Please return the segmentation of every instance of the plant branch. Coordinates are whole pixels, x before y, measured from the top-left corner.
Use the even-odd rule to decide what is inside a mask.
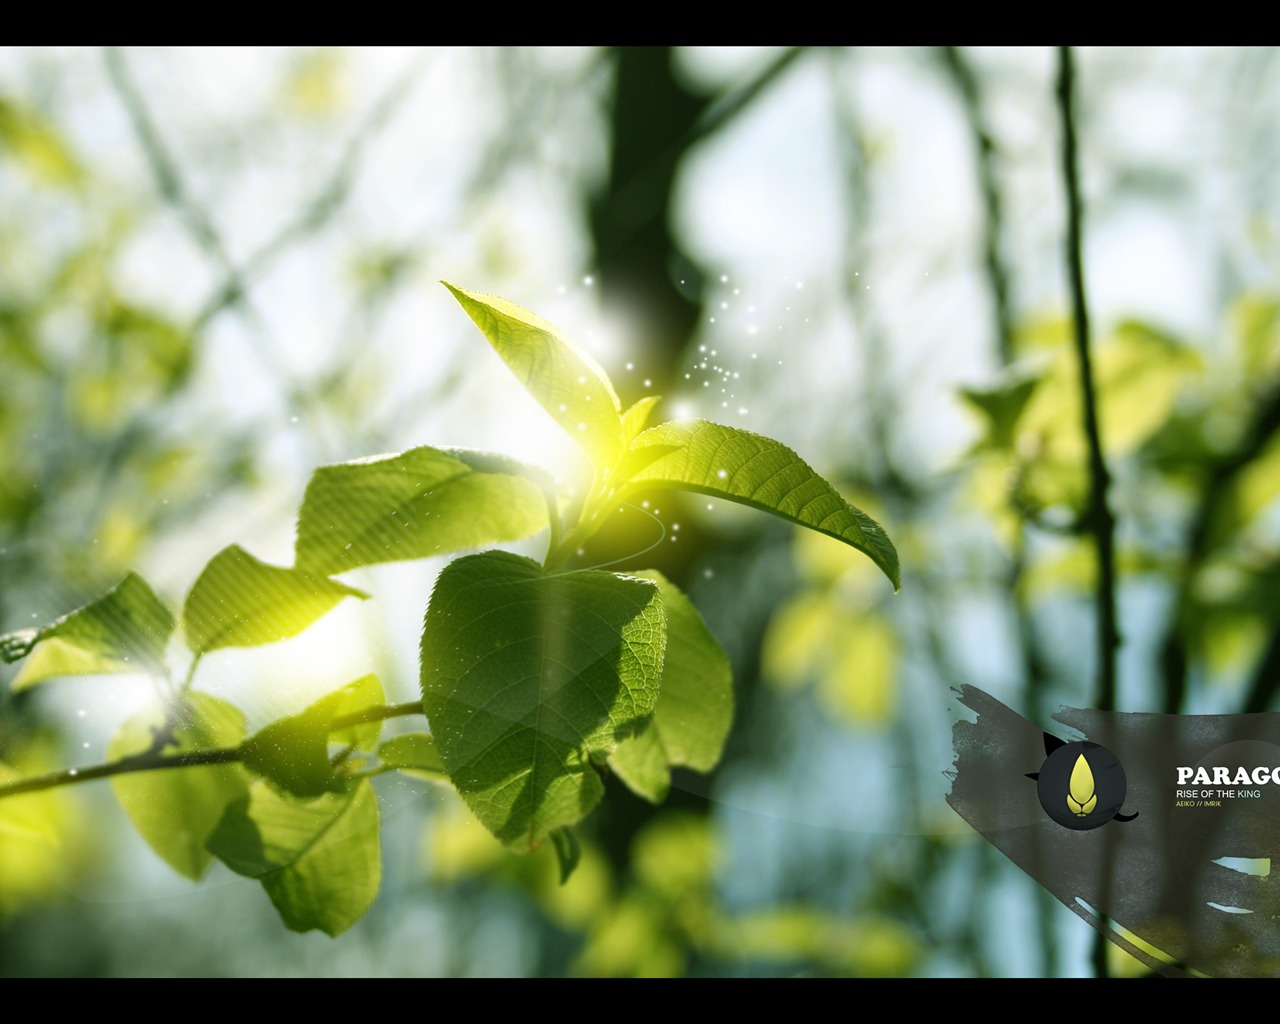
[[[423,51],[412,60],[373,105],[364,121],[353,134],[326,181],[296,216],[246,259],[238,271],[232,269],[203,305],[195,319],[194,329],[198,331],[228,306],[237,303],[246,285],[263,276],[283,253],[324,226],[346,202],[367,152],[399,110],[417,82],[430,51]]]
[[[680,147],[682,153],[694,144],[717,132],[734,119],[788,70],[809,47],[793,45],[780,54],[751,81],[714,101],[697,120]]]
[[[139,145],[162,197],[177,213],[194,239],[226,277],[221,291],[227,296],[227,304],[234,304],[257,332],[265,338],[267,333],[266,323],[250,301],[244,273],[236,264],[211,217],[193,198],[185,183],[176,159],[164,140],[144,96],[134,80],[125,55],[119,47],[106,47],[104,56],[109,78],[128,115]],[[291,377],[267,343],[253,348],[273,378],[284,381],[287,393],[294,404],[303,405]],[[207,320],[200,314],[190,331],[197,335]]]
[[[1115,524],[1107,496],[1110,479],[1101,444],[1096,405],[1096,396],[1090,352],[1090,336],[1082,257],[1082,216],[1074,106],[1074,71],[1071,47],[1059,47],[1057,94],[1062,130],[1062,168],[1067,200],[1067,234],[1066,255],[1073,314],[1074,339],[1079,361],[1084,427],[1089,449],[1090,497],[1086,520],[1095,538],[1098,570],[1095,601],[1097,618],[1097,682],[1093,704],[1101,711],[1115,711],[1116,667],[1119,638],[1116,615],[1114,534]],[[1093,943],[1092,960],[1095,977],[1109,977],[1108,938],[1099,930]],[[1104,874],[1104,895],[1110,890],[1110,868]]]
[[[1082,204],[1080,192],[1074,106],[1074,71],[1071,47],[1059,47],[1057,95],[1063,135],[1062,168],[1067,200],[1067,233],[1066,256],[1073,315],[1074,339],[1079,361],[1084,430],[1088,446],[1090,493],[1086,521],[1095,539],[1098,569],[1096,595],[1098,672],[1094,706],[1103,712],[1115,710],[1117,653],[1120,641],[1117,623],[1114,539],[1115,521],[1108,500],[1110,477],[1103,453],[1098,421],[1095,384],[1090,349],[1090,333],[1082,258]]]
[[[997,148],[983,113],[980,82],[970,62],[958,47],[941,47],[940,54],[943,64],[959,94],[973,143],[977,176],[983,207],[982,248],[984,272],[991,303],[995,332],[995,355],[998,366],[1007,367],[1014,361],[1013,338],[1013,315],[1010,297],[1010,273],[1001,253],[1004,218],[1003,201],[997,174]],[[1021,648],[1024,691],[1028,710],[1035,718],[1047,711],[1043,704],[1048,675],[1046,662],[1037,640],[1028,600],[1023,585],[1027,567],[1026,536],[1028,524],[1056,532],[1056,528],[1040,520],[1035,510],[1027,507],[1013,492],[1009,501],[1019,517],[1004,585],[1013,606]]]
[[[153,750],[125,757],[116,761],[80,768],[63,769],[0,786],[0,799],[129,773],[234,763],[243,760],[248,740],[238,746],[165,755]],[[334,718],[330,726],[331,731],[390,718],[424,713],[421,701],[389,705],[376,705]]]
[[[1246,694],[1241,711],[1246,714],[1267,712],[1280,687],[1280,628],[1272,632],[1266,648],[1254,671],[1254,675]]]
[[[1177,590],[1161,647],[1165,713],[1177,713],[1182,710],[1187,690],[1189,659],[1185,638],[1187,621],[1195,613],[1194,586],[1200,571],[1213,548],[1213,525],[1225,507],[1235,500],[1234,484],[1240,473],[1254,461],[1280,429],[1280,387],[1273,387],[1262,399],[1238,447],[1224,454],[1211,465],[1188,530],[1187,553],[1178,576]],[[1272,669],[1270,654],[1261,661],[1242,712],[1261,711],[1267,708],[1255,706],[1259,700],[1270,700],[1267,694],[1268,682],[1262,675]]]
[[[235,268],[219,234],[206,214],[192,199],[184,185],[175,160],[161,137],[144,99],[130,73],[124,55],[118,47],[109,47],[103,52],[109,77],[127,112],[140,145],[163,197],[182,217],[191,233],[206,251],[213,255],[225,271],[234,276]]]
[[[983,259],[988,288],[991,294],[996,331],[999,362],[1004,367],[1013,361],[1013,321],[1009,296],[1009,274],[999,251],[1003,224],[1003,202],[996,175],[996,147],[983,116],[978,81],[972,67],[957,47],[942,47],[941,52],[944,65],[958,90],[975,147],[976,165],[984,212],[983,239]]]

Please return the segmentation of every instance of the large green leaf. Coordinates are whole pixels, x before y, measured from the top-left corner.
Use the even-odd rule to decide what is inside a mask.
[[[642,735],[619,745],[610,762],[632,789],[651,799],[660,799],[666,794],[654,783],[655,745],[666,766],[685,766],[706,773],[718,763],[732,723],[734,705],[731,666],[727,656],[687,597],[658,571],[650,570],[636,574],[654,581],[660,589],[667,620],[667,642],[660,690],[651,725]]]
[[[877,522],[849,503],[794,452],[777,441],[747,431],[702,420],[674,421],[645,430],[633,441],[618,471],[627,491],[664,487],[690,490],[748,505],[841,540],[866,554],[885,574],[897,590],[900,585],[898,556],[892,543]]]
[[[346,790],[305,801],[279,793],[262,780],[254,784],[246,797],[230,805],[207,842],[210,851],[240,875],[259,878],[286,925],[297,932],[318,929],[336,937],[362,916],[377,894],[381,877],[378,799],[368,779],[349,782]]]
[[[238,763],[127,773],[112,777],[111,782],[115,796],[139,832],[157,854],[180,873],[196,881],[203,876],[213,858],[204,845],[229,804],[246,796],[251,778]],[[171,741],[163,747],[164,754],[237,747],[244,736],[244,716],[235,706],[205,693],[188,693],[176,714],[157,707],[137,714],[123,724],[109,745],[108,758],[116,760],[152,749],[158,729],[164,729],[174,717]]]
[[[0,658],[10,663],[36,650],[12,685],[14,693],[56,676],[151,671],[161,670],[166,646],[175,624],[172,615],[143,579],[132,572],[103,596],[41,628],[0,635]]]
[[[503,552],[487,552],[454,561],[440,574],[427,612],[421,644],[421,677],[424,705],[441,756],[453,782],[479,820],[511,849],[535,849],[553,829],[579,821],[601,797],[602,784],[590,761],[602,758],[648,722],[657,698],[665,644],[665,621],[659,589],[650,581],[598,571],[547,574],[533,561]]]
[[[383,695],[381,684],[375,675],[366,675],[314,703],[301,713],[270,723],[243,744],[242,761],[247,768],[265,777],[282,790],[295,796],[308,797],[342,790],[347,782],[341,773],[335,773],[331,763],[330,744],[371,751],[376,745],[381,723],[377,721],[349,726],[335,732],[331,728],[336,717],[382,703]]]
[[[347,596],[366,598],[366,593],[319,575],[265,564],[235,544],[218,553],[206,566],[189,593],[183,611],[183,623],[188,645],[198,654],[225,647],[250,646],[275,642],[302,632]]]
[[[463,450],[420,447],[395,455],[386,455],[318,468],[311,477],[298,516],[296,567],[317,575],[330,575],[373,563],[422,558],[487,544],[521,539],[547,527],[547,508],[542,488],[552,485],[535,468],[500,455]]]
[[[589,456],[596,467],[605,471],[614,465],[625,444],[620,402],[605,372],[590,356],[576,348],[557,328],[530,311],[500,297],[461,289],[443,281],[498,353],[533,396]]]

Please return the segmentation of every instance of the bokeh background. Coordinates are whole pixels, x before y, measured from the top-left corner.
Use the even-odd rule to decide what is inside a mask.
[[[286,932],[259,886],[219,866],[198,886],[172,873],[132,831],[106,785],[75,786],[0,815],[0,975],[771,975],[1072,976],[1094,974],[1093,932],[975,835],[946,805],[955,686],[972,682],[1046,727],[1056,706],[1090,707],[1096,688],[1094,543],[1082,524],[1088,487],[1065,258],[1067,222],[1053,48],[0,49],[0,632],[49,621],[138,570],[176,607],[208,558],[232,542],[278,565],[291,563],[294,511],[314,466],[424,444],[492,448],[571,476],[576,455],[437,281],[506,296],[554,322],[607,367],[625,404],[648,392],[666,396],[658,417],[705,416],[779,438],[885,525],[904,562],[899,596],[865,559],[834,542],[726,503],[666,494],[655,524],[623,514],[585,557],[663,570],[688,592],[733,660],[738,713],[723,763],[710,777],[680,776],[666,805],[653,809],[616,784],[581,829],[584,863],[562,888],[549,849],[524,859],[501,852],[451,791],[408,779],[382,778],[384,882],[372,911],[340,939]],[[1280,318],[1279,63],[1275,49],[1083,49],[1076,52],[1085,272],[1118,539],[1119,709],[1192,713],[1272,709],[1280,677]],[[294,641],[204,658],[195,685],[238,703],[256,728],[371,670],[395,701],[417,697],[417,635],[439,561],[363,568],[345,578],[375,598],[346,604]],[[115,728],[157,694],[143,677],[68,678],[13,696],[0,668],[0,759],[20,773],[101,761]],[[1114,950],[1107,971],[1142,974],[1142,966]]]

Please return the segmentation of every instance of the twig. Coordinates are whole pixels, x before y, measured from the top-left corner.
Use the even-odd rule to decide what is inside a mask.
[[[284,252],[322,227],[346,202],[368,150],[391,121],[413,89],[431,52],[423,50],[411,61],[373,105],[367,117],[351,137],[333,170],[318,191],[296,216],[246,259],[238,271],[233,268],[202,306],[194,321],[194,330],[200,330],[228,306],[238,301],[245,288],[266,273]]]
[[[166,755],[150,750],[115,761],[81,768],[65,769],[17,781],[0,787],[0,799],[128,773],[233,763],[242,760],[245,752],[245,743],[238,746]],[[359,711],[336,717],[330,724],[331,731],[405,715],[424,714],[422,701],[390,705],[374,705]]]
[[[229,304],[234,303],[257,332],[265,338],[267,333],[266,323],[250,301],[243,271],[237,267],[211,217],[191,196],[174,156],[164,141],[145,99],[134,80],[123,52],[117,46],[104,49],[104,57],[109,77],[129,117],[140,147],[162,196],[177,212],[195,240],[224,273],[227,282],[223,287]],[[264,344],[252,347],[272,377],[283,382],[286,393],[297,405],[298,392],[285,368],[276,357],[272,345]],[[196,335],[206,322],[199,316],[190,332]]]
[[[1096,405],[1096,393],[1090,349],[1090,334],[1082,259],[1082,204],[1080,194],[1074,108],[1074,71],[1071,47],[1060,47],[1057,91],[1063,136],[1062,167],[1067,197],[1067,237],[1066,252],[1073,317],[1074,339],[1079,361],[1084,428],[1089,452],[1090,498],[1086,521],[1095,538],[1098,568],[1096,592],[1098,677],[1093,706],[1106,712],[1115,710],[1117,653],[1120,641],[1117,623],[1114,543],[1115,521],[1108,500],[1110,476],[1102,450]]]
[[[697,120],[680,147],[681,154],[696,143],[720,130],[735,118],[780,77],[809,47],[795,46],[789,48],[777,57],[754,78],[742,87],[714,101]]]
[[[108,74],[128,114],[136,135],[163,197],[179,212],[194,237],[227,271],[234,273],[234,266],[218,232],[202,208],[193,201],[185,186],[175,160],[161,137],[144,99],[130,73],[123,53],[118,47],[107,47],[104,52]]]
[[[1164,690],[1164,713],[1179,713],[1186,698],[1189,659],[1185,639],[1186,624],[1194,604],[1193,588],[1199,573],[1211,551],[1211,528],[1225,506],[1234,500],[1233,484],[1241,472],[1257,458],[1271,439],[1280,429],[1280,387],[1274,387],[1262,400],[1239,446],[1219,459],[1210,469],[1188,531],[1187,553],[1177,580],[1177,590],[1161,647]],[[1265,658],[1260,662],[1242,712],[1265,711],[1275,686],[1262,674],[1272,672],[1271,657],[1280,657],[1278,652]]]
[[[1009,276],[1000,252],[1003,220],[1003,205],[995,169],[996,147],[983,116],[978,82],[972,68],[957,47],[942,47],[941,52],[944,64],[958,89],[975,146],[976,163],[984,210],[983,241],[984,268],[993,306],[999,362],[1004,367],[1013,361],[1013,332],[1011,307],[1009,297]]]
[[[1087,522],[1095,538],[1098,568],[1096,591],[1098,677],[1093,705],[1101,711],[1115,711],[1116,665],[1119,637],[1116,614],[1114,536],[1115,523],[1107,498],[1110,479],[1101,444],[1096,407],[1096,397],[1090,352],[1090,335],[1082,259],[1082,207],[1079,184],[1074,107],[1074,71],[1071,47],[1059,47],[1057,94],[1062,128],[1062,169],[1067,198],[1067,238],[1066,251],[1073,316],[1074,338],[1079,360],[1084,429],[1088,444],[1091,488]],[[1091,958],[1096,978],[1109,977],[1108,940],[1100,930],[1095,937]],[[1104,897],[1109,889],[1110,867],[1104,874]]]

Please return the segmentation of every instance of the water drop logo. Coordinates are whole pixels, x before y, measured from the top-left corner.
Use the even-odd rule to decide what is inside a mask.
[[[1132,821],[1138,814],[1120,814],[1127,790],[1127,778],[1118,757],[1106,747],[1087,741],[1067,743],[1045,733],[1046,758],[1039,772],[1027,775],[1037,782],[1037,793],[1042,809],[1057,823],[1075,831],[1091,830],[1112,821]]]

